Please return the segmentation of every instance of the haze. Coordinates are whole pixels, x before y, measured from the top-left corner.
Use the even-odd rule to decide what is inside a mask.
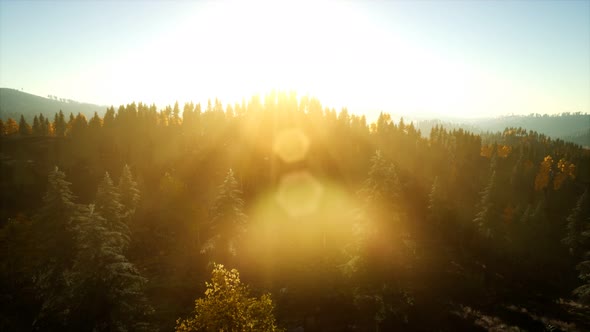
[[[535,2],[531,1],[415,2],[234,2],[228,1],[178,2],[30,2],[2,1],[0,5],[0,85],[43,96],[51,95],[103,105],[116,105],[139,101],[163,106],[178,101],[204,102],[213,95],[230,104],[256,93],[265,93],[271,90],[295,90],[300,95],[313,95],[332,107],[346,107],[354,113],[363,113],[372,119],[381,111],[397,114],[468,117],[535,113],[586,112],[590,111],[590,1]]]

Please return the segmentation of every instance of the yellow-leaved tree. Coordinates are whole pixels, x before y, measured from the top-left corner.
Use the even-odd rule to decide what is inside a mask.
[[[211,282],[206,282],[205,298],[200,298],[195,301],[195,316],[186,319],[177,321],[176,332],[199,331],[222,331],[226,332],[241,331],[282,331],[277,326],[273,313],[274,305],[269,294],[264,294],[260,298],[250,297],[250,292],[247,286],[241,283],[237,269],[227,270],[222,264],[214,264]]]
[[[551,156],[547,155],[541,163],[537,175],[535,179],[535,190],[539,191],[547,188],[550,180],[550,175],[553,164],[553,160]]]

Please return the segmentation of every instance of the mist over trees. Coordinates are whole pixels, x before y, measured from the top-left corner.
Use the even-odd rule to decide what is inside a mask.
[[[347,331],[516,329],[566,331],[589,330],[590,212],[590,151],[580,146],[522,126],[507,127],[484,134],[436,124],[427,133],[417,124],[382,113],[374,123],[368,123],[365,117],[323,106],[318,99],[274,92],[230,105],[215,99],[206,104],[176,104],[161,108],[136,102],[88,115],[60,111],[0,122],[0,308],[0,330],[87,331],[172,331],[247,330]]]

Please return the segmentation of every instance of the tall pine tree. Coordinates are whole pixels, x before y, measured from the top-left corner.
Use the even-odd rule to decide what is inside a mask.
[[[67,275],[68,281],[70,286],[69,291],[68,310],[71,314],[68,323],[68,328],[74,331],[147,331],[151,329],[149,322],[153,310],[147,303],[144,293],[144,289],[147,281],[126,257],[120,244],[120,233],[118,229],[113,228],[114,224],[106,219],[95,211],[95,207],[91,204],[77,224],[77,245],[78,253],[72,268]]]
[[[35,279],[35,283],[41,303],[40,312],[34,323],[35,328],[43,330],[59,329],[64,323],[66,313],[63,309],[67,300],[66,295],[68,287],[67,282],[64,278],[64,272],[69,269],[72,265],[75,254],[75,221],[79,216],[79,208],[74,202],[75,198],[70,189],[70,184],[65,178],[65,174],[56,167],[49,173],[47,191],[43,198],[43,206],[35,218],[34,222],[35,236],[37,243],[35,259],[33,263],[37,266],[38,273]]]
[[[223,182],[218,189],[218,194],[213,204],[211,214],[210,229],[212,236],[205,244],[201,251],[202,253],[211,252],[214,259],[220,259],[229,258],[237,254],[237,241],[245,229],[247,217],[244,211],[244,202],[242,198],[242,193],[234,176],[233,170],[230,168]]]
[[[120,195],[113,183],[108,172],[107,171],[98,187],[95,201],[96,211],[100,216],[104,218],[109,225],[108,229],[114,232],[113,234],[117,239],[121,248],[125,248],[129,245],[130,239],[130,233],[129,228],[123,219],[123,206],[120,202]]]
[[[137,207],[141,197],[137,182],[133,178],[131,171],[128,165],[126,164],[123,169],[118,185],[118,191],[120,195],[120,201],[122,205],[124,210],[123,215],[126,216],[130,215],[134,213]]]

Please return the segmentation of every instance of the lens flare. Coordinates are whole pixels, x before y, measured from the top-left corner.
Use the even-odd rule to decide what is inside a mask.
[[[309,172],[303,171],[298,171],[286,175],[281,178],[277,192],[275,197],[277,202],[287,213],[290,217],[296,217],[308,215],[317,211],[323,194],[323,187]]]
[[[273,147],[273,152],[277,154],[281,160],[282,160],[286,163],[294,163],[303,160],[308,152],[310,143],[308,138],[299,128],[293,128],[282,131],[277,137]]]

